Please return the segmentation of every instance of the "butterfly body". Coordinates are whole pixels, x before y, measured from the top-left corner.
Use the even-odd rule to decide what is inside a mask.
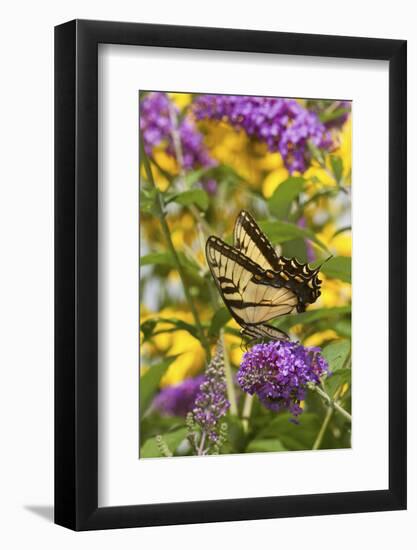
[[[242,328],[242,333],[253,338],[288,339],[285,333],[266,323],[272,319],[295,311],[302,312],[308,303],[313,303],[320,294],[319,288],[321,281],[317,278],[318,269],[314,270],[310,269],[307,264],[299,264],[295,258],[290,259],[279,256],[251,216],[246,211],[242,211],[237,218],[234,230],[234,246],[229,245],[219,238],[214,236],[209,237],[206,244],[206,256],[213,278],[222,297],[232,316]]]

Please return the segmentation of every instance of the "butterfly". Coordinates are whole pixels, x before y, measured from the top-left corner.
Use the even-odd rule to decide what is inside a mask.
[[[305,311],[306,305],[314,303],[321,294],[320,289],[321,281],[318,277],[319,268],[313,270],[306,264],[299,263],[296,259],[279,256],[251,215],[246,211],[241,211],[236,220],[234,228],[234,246],[229,245],[216,236],[210,236],[206,243],[206,257],[212,275],[221,296],[232,316],[241,327],[241,334],[255,339],[266,338],[279,340],[290,339],[286,333],[269,324],[268,321],[295,311],[300,312]]]

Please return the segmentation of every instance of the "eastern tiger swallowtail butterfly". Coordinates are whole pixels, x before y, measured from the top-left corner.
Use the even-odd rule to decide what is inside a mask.
[[[242,328],[242,334],[253,338],[288,339],[288,334],[266,323],[277,317],[294,312],[303,312],[307,304],[314,303],[320,294],[320,280],[318,276],[319,268],[313,270],[306,264],[301,264],[294,258],[289,259],[278,255],[264,234],[248,212],[242,210],[236,220],[234,230],[234,246],[230,246],[219,238],[214,236],[209,237],[206,244],[206,257],[213,277],[225,304],[233,317]]]

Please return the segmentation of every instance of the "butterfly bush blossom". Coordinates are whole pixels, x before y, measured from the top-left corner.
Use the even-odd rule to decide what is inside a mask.
[[[207,168],[217,165],[216,161],[211,157],[204,143],[202,134],[198,131],[192,118],[188,116],[179,121],[179,111],[164,92],[151,92],[140,101],[140,127],[143,137],[145,152],[151,157],[154,148],[165,142],[167,146],[166,151],[171,157],[176,157],[173,136],[173,123],[170,111],[172,110],[177,115],[178,123],[177,130],[181,147],[183,169],[188,170],[200,168]],[[217,191],[217,182],[212,179],[203,179],[202,183],[206,191],[212,194]]]
[[[256,345],[244,354],[240,368],[237,374],[237,380],[242,389],[251,395],[256,394],[264,406],[273,411],[287,410],[292,413],[294,420],[302,411],[299,402],[305,399],[307,382],[318,384],[322,375],[329,374],[328,364],[320,353],[320,348],[314,347],[305,347],[299,344],[287,341],[275,341]]]
[[[187,379],[178,384],[164,388],[158,394],[153,401],[153,409],[159,412],[163,415],[170,416],[186,416],[187,413],[193,409],[194,405],[195,399],[200,390],[200,386],[204,379],[203,375],[197,377]]]
[[[243,129],[248,135],[266,143],[270,152],[280,152],[286,166],[291,174],[295,171],[304,172],[310,163],[311,155],[308,146],[308,140],[317,147],[328,149],[332,148],[332,139],[326,127],[320,121],[316,113],[305,108],[293,99],[248,96],[201,95],[194,101],[193,112],[198,120],[206,119],[223,120],[228,122],[236,128]]]
[[[226,437],[225,431],[226,427],[221,421],[229,409],[230,404],[227,398],[227,393],[224,366],[224,354],[222,345],[219,341],[214,357],[206,368],[204,380],[201,385],[194,404],[194,408],[187,418],[187,424],[189,431],[189,438],[197,455],[210,454],[217,454]]]

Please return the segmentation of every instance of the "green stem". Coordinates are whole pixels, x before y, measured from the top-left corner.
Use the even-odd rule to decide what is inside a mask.
[[[164,236],[175,263],[182,282],[185,296],[193,316],[200,338],[202,344],[205,350],[208,363],[210,360],[210,347],[202,326],[199,315],[189,290],[184,270],[172,241],[169,228],[165,216],[163,203],[161,195],[154,181],[149,161],[147,156],[144,150],[142,136],[140,142],[140,150],[143,160],[147,177],[147,178],[154,188],[156,193],[156,198],[157,216],[160,222]]]
[[[224,353],[224,368],[225,372],[227,393],[228,399],[230,403],[230,414],[237,416],[238,412],[236,395],[234,383],[233,379],[233,375],[229,359],[226,349],[226,347],[224,335],[224,331],[222,329],[220,338],[221,337]]]
[[[251,413],[254,397],[253,395],[246,394],[243,408],[242,413],[242,424],[244,432],[247,433],[249,428],[249,421]]]
[[[343,416],[348,420],[351,422],[352,418],[350,414],[334,400],[324,391],[318,386],[313,384],[312,383],[309,387],[309,388],[315,391],[326,401],[330,408],[334,408],[336,410]]]
[[[333,413],[333,408],[329,407],[328,406],[325,418],[319,432],[315,441],[313,445],[312,450],[316,450],[320,448],[322,441],[324,435],[330,421],[331,417]]]

